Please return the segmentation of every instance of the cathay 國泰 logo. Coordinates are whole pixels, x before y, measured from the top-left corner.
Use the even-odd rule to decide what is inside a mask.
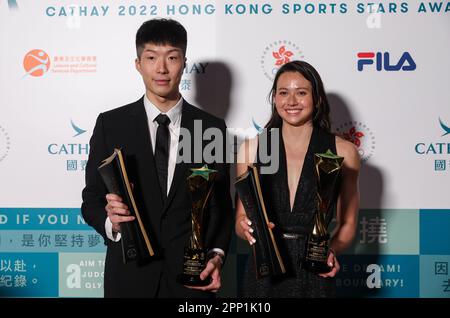
[[[447,126],[441,119],[440,117],[439,120],[441,126],[445,133],[441,136],[445,136],[449,134],[450,134],[450,127]]]

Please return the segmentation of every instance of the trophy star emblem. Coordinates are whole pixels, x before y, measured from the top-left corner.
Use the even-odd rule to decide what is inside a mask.
[[[329,148],[325,153],[317,154],[318,156],[331,159],[340,159],[343,157],[336,155],[338,154],[334,154]]]
[[[207,165],[205,165],[201,168],[191,168],[192,174],[188,177],[190,178],[198,175],[199,176],[203,177],[205,180],[209,180],[209,174],[217,172],[217,170],[211,169],[209,169]]]

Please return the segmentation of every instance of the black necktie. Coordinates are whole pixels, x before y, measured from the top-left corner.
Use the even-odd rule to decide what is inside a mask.
[[[170,136],[168,127],[170,120],[168,116],[164,114],[159,114],[155,119],[158,124],[156,136],[155,151],[155,160],[158,177],[159,182],[163,200],[164,202],[167,197],[167,189],[168,167],[169,150],[170,142]]]

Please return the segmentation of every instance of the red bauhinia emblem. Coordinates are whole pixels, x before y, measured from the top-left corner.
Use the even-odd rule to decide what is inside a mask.
[[[356,131],[356,129],[353,125],[348,132],[344,132],[343,135],[345,139],[355,144],[358,148],[361,146],[361,142],[360,138],[364,137],[365,136],[364,133],[360,131]]]
[[[272,52],[273,57],[276,59],[275,65],[278,66],[280,66],[286,63],[290,62],[290,57],[294,55],[293,54],[291,51],[286,50],[285,46],[284,45],[279,48],[278,52]]]

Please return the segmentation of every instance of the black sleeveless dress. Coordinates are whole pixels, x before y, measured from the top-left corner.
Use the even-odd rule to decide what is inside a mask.
[[[275,277],[265,277],[257,280],[252,256],[248,257],[242,284],[238,293],[244,297],[257,297],[261,298],[280,297],[335,297],[335,283],[334,278],[323,278],[302,268],[302,260],[305,249],[307,235],[312,231],[314,224],[314,214],[316,203],[316,182],[314,160],[314,153],[324,153],[329,149],[336,153],[335,136],[324,131],[314,126],[295,196],[292,212],[290,205],[285,148],[280,128],[280,142],[279,153],[280,163],[278,171],[273,174],[260,174],[261,185],[269,219],[276,225],[274,232],[278,246],[286,268],[286,274]],[[337,186],[335,197],[325,218],[328,226],[335,213],[338,190]],[[256,165],[260,167],[263,165],[257,156]],[[270,141],[270,135],[266,140]]]

